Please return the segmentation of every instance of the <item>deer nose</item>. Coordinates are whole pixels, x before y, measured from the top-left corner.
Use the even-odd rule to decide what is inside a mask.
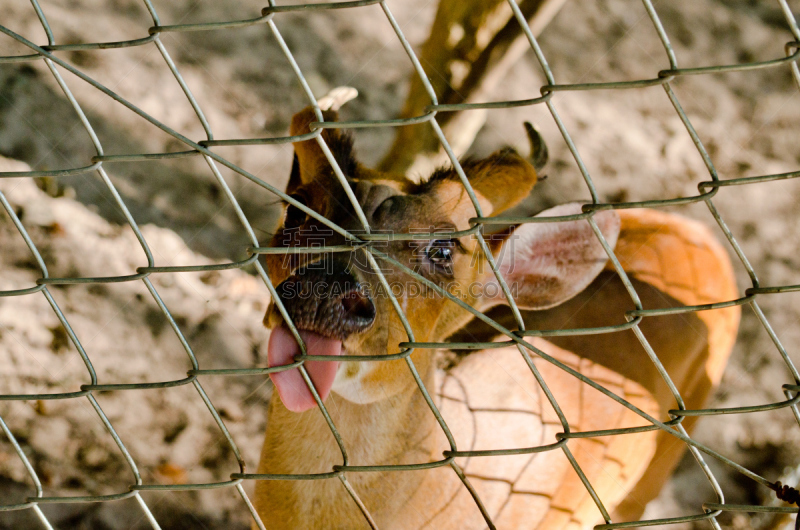
[[[366,329],[371,326],[375,319],[376,313],[375,307],[371,299],[363,290],[356,288],[345,294],[340,298],[340,302],[344,311],[344,317],[351,320],[357,326]]]
[[[297,328],[312,331],[324,336],[343,340],[353,333],[363,332],[371,327],[376,317],[376,309],[372,299],[352,272],[347,271],[345,266],[302,267],[275,288],[290,318]]]

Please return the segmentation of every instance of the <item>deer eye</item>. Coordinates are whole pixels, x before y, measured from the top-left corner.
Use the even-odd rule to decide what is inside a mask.
[[[456,247],[456,241],[452,239],[431,241],[426,250],[426,256],[432,264],[440,266],[448,266],[452,264],[453,257],[453,253]]]
[[[308,215],[299,208],[291,204],[287,204],[284,218],[283,229],[292,229],[301,227],[306,222]],[[307,205],[304,197],[298,194],[293,194],[289,196],[305,206]]]

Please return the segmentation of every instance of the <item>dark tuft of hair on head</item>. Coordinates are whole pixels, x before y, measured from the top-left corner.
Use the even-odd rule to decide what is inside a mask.
[[[329,139],[327,139],[329,147],[334,158],[346,177],[353,177],[355,176],[358,163],[355,156],[354,141],[353,137],[349,132],[340,131],[340,134],[336,135]]]

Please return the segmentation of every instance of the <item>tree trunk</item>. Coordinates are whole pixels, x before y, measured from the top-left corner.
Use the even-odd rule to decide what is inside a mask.
[[[441,0],[429,37],[420,51],[419,59],[441,104],[478,102],[484,99],[530,47],[506,0]],[[422,173],[431,165],[436,166],[445,161],[439,141],[430,125],[424,124],[399,127],[393,144],[379,166],[380,170],[402,173],[412,170]],[[457,155],[461,155],[468,149],[486,118],[486,110],[472,110],[464,112],[441,112],[436,118]],[[565,0],[520,0],[519,8],[528,21],[534,34],[539,34],[563,4]],[[409,94],[401,114],[405,118],[422,115],[431,100],[415,71],[411,79]]]

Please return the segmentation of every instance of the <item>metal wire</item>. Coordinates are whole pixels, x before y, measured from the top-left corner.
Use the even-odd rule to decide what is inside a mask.
[[[795,40],[785,44],[786,56],[765,61],[682,69],[651,0],[642,0],[671,67],[654,73],[650,78],[629,81],[571,84],[558,84],[541,49],[515,0],[506,0],[542,68],[546,81],[538,96],[522,100],[440,105],[428,77],[385,0],[364,0],[278,6],[273,0],[257,15],[245,14],[237,20],[163,26],[150,0],[143,0],[154,25],[142,29],[143,37],[125,41],[58,45],[38,0],[30,0],[48,40],[39,46],[1,24],[0,31],[31,50],[30,55],[0,56],[0,65],[43,60],[93,142],[96,154],[82,166],[48,171],[0,172],[0,178],[58,177],[96,173],[106,186],[138,240],[147,264],[126,275],[106,277],[51,278],[35,244],[1,191],[0,203],[30,250],[40,270],[40,278],[30,287],[0,291],[0,296],[44,296],[86,365],[88,383],[78,392],[15,395],[1,394],[0,400],[87,399],[114,440],[133,477],[128,489],[114,494],[76,497],[45,497],[38,474],[1,416],[0,426],[30,477],[36,493],[20,504],[0,505],[0,511],[31,510],[46,528],[52,527],[40,508],[41,504],[108,501],[133,497],[153,529],[160,526],[138,491],[168,491],[234,487],[259,528],[265,528],[241,484],[246,480],[319,480],[338,478],[371,527],[377,524],[347,479],[347,474],[451,467],[472,496],[490,528],[495,527],[478,494],[454,459],[458,457],[481,457],[562,450],[606,522],[596,528],[622,528],[707,520],[718,529],[717,516],[726,511],[797,513],[797,508],[725,504],[722,490],[702,455],[714,457],[755,482],[772,488],[775,484],[691,438],[680,423],[687,416],[744,414],[790,407],[800,425],[800,375],[759,305],[759,296],[800,290],[800,285],[760,286],[757,274],[712,202],[721,187],[747,185],[800,177],[800,171],[720,181],[710,156],[670,84],[680,77],[788,66],[800,89],[800,31],[786,0],[777,0]],[[356,248],[363,249],[409,338],[391,355],[345,356],[340,360],[374,362],[404,359],[430,409],[450,444],[440,460],[406,465],[350,466],[344,442],[304,367],[305,361],[328,358],[308,355],[297,330],[276,293],[268,274],[257,260],[259,254],[349,252]],[[437,234],[374,234],[346,179],[320,133],[325,128],[393,127],[428,122],[441,143],[477,212],[469,229],[455,235],[474,235],[512,310],[517,330],[507,329],[377,249],[373,242],[436,238]],[[711,179],[698,185],[699,195],[667,199],[620,203],[601,203],[591,177],[570,134],[552,103],[560,91],[633,89],[661,85],[707,167]],[[549,111],[578,166],[591,197],[581,214],[558,217],[485,217],[471,185],[437,121],[437,112],[519,107],[543,104]],[[326,123],[305,77],[275,23],[280,13],[337,9],[372,9],[381,8],[431,100],[423,115],[413,118]],[[636,307],[626,314],[626,324],[586,329],[528,330],[481,232],[485,225],[571,221],[585,218],[593,229]],[[310,133],[285,137],[215,140],[207,119],[160,38],[161,33],[226,30],[262,24],[274,36],[317,116]],[[704,201],[753,282],[741,298],[717,303],[656,310],[643,308],[637,292],[593,218],[599,210],[666,206]],[[795,379],[782,387],[786,401],[737,408],[687,410],[677,388],[640,329],[642,319],[659,315],[693,312],[746,304],[751,306]],[[558,417],[563,430],[549,443],[534,447],[477,451],[461,451],[410,358],[413,351],[444,348],[489,349],[515,344]],[[108,163],[127,163],[202,155],[249,238],[248,259],[219,265],[197,266],[157,266],[141,230],[103,167]],[[262,279],[293,335],[301,345],[301,352],[290,365],[267,368],[231,369],[204,369],[150,278],[154,274],[220,270],[252,267]],[[265,374],[299,368],[339,447],[342,461],[326,473],[285,475],[247,473],[245,462],[219,413],[201,385],[202,377]],[[191,365],[184,379],[142,384],[101,384],[85,349],[47,287],[52,284],[96,283],[142,281],[169,323],[185,351]],[[224,482],[172,485],[144,484],[134,460],[93,394],[103,390],[136,390],[193,385],[239,463],[239,470]],[[569,448],[569,440],[651,431],[660,429],[686,443],[706,475],[719,502],[703,504],[697,515],[624,523],[612,523],[609,513]],[[678,404],[667,421],[659,421],[615,393],[526,342],[523,337],[612,333],[629,329],[634,332]],[[54,54],[55,51],[114,49],[135,46],[155,46],[185,95],[205,133],[206,139],[189,139]],[[364,234],[354,235],[213,151],[214,146],[285,144],[302,140],[315,140],[330,163],[360,221]],[[440,343],[417,342],[407,318],[375,259],[390,263],[493,327],[507,338],[506,342]],[[223,166],[256,183],[348,239],[350,245],[308,248],[263,248],[218,166]],[[186,145],[186,151],[166,153],[128,153],[106,154],[87,117],[60,72],[68,71]],[[572,433],[564,414],[533,361],[535,355],[551,363],[619,403],[645,420],[645,426]]]

